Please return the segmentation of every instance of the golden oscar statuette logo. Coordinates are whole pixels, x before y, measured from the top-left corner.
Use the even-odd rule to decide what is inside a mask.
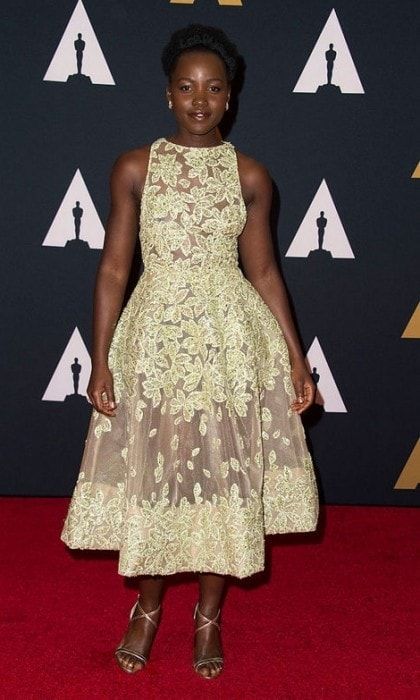
[[[219,5],[222,6],[242,6],[242,0],[217,0]],[[170,4],[192,5],[195,3],[195,0],[170,0]]]
[[[419,302],[412,315],[401,337],[405,339],[420,339],[420,302]]]
[[[412,175],[410,176],[413,178],[420,178],[420,161],[415,168]]]
[[[400,474],[398,479],[393,489],[416,489],[420,482],[420,440],[418,440],[405,466]]]

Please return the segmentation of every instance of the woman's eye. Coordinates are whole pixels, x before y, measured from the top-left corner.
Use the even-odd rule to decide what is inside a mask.
[[[211,91],[216,92],[220,92],[220,87],[216,86],[211,86]]]
[[[180,90],[183,91],[187,91],[189,88],[189,86],[187,85],[182,85],[181,87],[180,85]]]

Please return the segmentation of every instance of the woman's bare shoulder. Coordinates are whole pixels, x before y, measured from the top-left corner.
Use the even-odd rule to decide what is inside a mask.
[[[140,147],[122,152],[116,158],[113,165],[113,169],[119,170],[122,174],[133,173],[141,174],[147,170],[151,146],[151,144],[140,146]]]
[[[238,163],[238,171],[242,185],[247,189],[252,191],[264,189],[270,190],[272,186],[271,176],[265,165],[248,155],[236,150]]]
[[[132,183],[135,190],[141,189],[145,182],[150,154],[151,143],[140,147],[122,152],[116,158],[113,164],[111,174],[112,179],[128,183]]]

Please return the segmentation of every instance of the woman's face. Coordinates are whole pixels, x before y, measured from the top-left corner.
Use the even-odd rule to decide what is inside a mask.
[[[186,130],[189,134],[204,135],[215,129],[223,117],[230,94],[230,88],[227,78],[225,65],[221,58],[212,52],[198,50],[184,52],[179,57],[167,88],[167,98],[172,101],[174,114],[181,131]]]

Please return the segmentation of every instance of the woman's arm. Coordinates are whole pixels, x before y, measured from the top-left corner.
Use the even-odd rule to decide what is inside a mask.
[[[292,372],[292,378],[298,400],[291,407],[299,413],[308,408],[315,398],[315,386],[306,365],[292,316],[284,282],[275,259],[270,227],[270,213],[272,198],[272,182],[267,170],[253,159],[240,155],[238,161],[240,178],[248,215],[245,227],[238,240],[240,258],[245,275],[258,292],[277,320],[283,332],[288,348]]]
[[[87,393],[95,408],[106,415],[115,415],[115,401],[112,376],[108,366],[108,354],[111,341],[120,313],[131,266],[138,229],[140,193],[142,188],[147,167],[149,149],[147,147],[121,154],[114,163],[110,178],[110,192],[111,204],[106,226],[104,245],[96,274],[93,305],[92,371]]]

